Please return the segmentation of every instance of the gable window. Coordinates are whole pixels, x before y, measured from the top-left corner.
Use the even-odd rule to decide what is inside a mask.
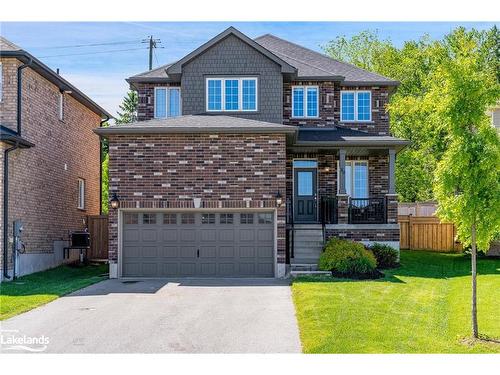
[[[371,121],[371,91],[341,91],[341,121],[352,121],[354,122]]]
[[[240,78],[234,77],[229,78],[207,78],[206,83],[206,111],[257,111],[257,78],[251,77]]]
[[[292,86],[292,117],[302,117],[300,118],[308,117],[315,118],[319,116],[319,88],[316,86]]]
[[[64,93],[60,92],[59,95],[58,110],[58,114],[59,120],[63,121],[64,119]]]
[[[179,87],[156,87],[154,97],[154,117],[159,118],[176,117],[181,115],[181,96]]]
[[[345,168],[345,184],[346,192],[350,197],[355,198],[368,198],[369,194],[368,169],[368,161],[346,161]],[[339,168],[337,168],[338,172],[338,178],[340,178],[340,173]]]
[[[85,180],[80,178],[78,180],[78,197],[77,208],[83,210],[85,209]]]

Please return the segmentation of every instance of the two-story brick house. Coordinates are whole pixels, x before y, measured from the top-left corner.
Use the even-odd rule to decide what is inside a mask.
[[[397,199],[394,178],[395,156],[408,142],[390,136],[386,105],[398,82],[333,59],[268,34],[252,40],[234,28],[229,28],[177,62],[131,77],[127,81],[139,95],[138,122],[95,130],[99,134],[108,138],[110,151],[110,196],[115,195],[119,208],[110,212],[110,273],[112,277],[165,276],[285,276],[288,264],[294,266],[316,264],[325,237],[338,236],[365,242],[386,242],[398,247]]]
[[[56,266],[63,261],[63,248],[67,243],[69,232],[83,229],[85,216],[100,214],[100,139],[93,131],[105,119],[111,117],[108,113],[79,90],[32,55],[0,36],[0,173],[2,180],[0,187],[2,198],[0,202],[0,240],[2,247],[0,258],[2,265],[2,279],[12,279],[15,270],[17,276]],[[14,222],[22,224],[22,229],[14,268],[13,250]]]

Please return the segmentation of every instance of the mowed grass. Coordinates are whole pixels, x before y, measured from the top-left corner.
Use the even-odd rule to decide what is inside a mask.
[[[56,299],[59,297],[87,286],[107,278],[107,265],[91,266],[82,267],[82,268],[63,266],[21,277],[12,282],[4,282],[0,284],[0,321],[27,311]]]
[[[305,353],[500,353],[500,274],[500,259],[478,259],[478,318],[480,334],[489,340],[471,341],[471,290],[470,257],[459,254],[444,254],[412,251],[401,251],[401,268],[385,271],[386,277],[378,280],[360,281],[326,278],[300,278],[293,281],[292,290],[303,348]]]

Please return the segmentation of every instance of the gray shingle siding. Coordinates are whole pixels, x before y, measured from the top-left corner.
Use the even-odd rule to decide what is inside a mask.
[[[181,81],[182,91],[182,102],[183,114],[199,114],[206,113],[206,88],[205,79],[209,76],[222,76],[226,75],[243,76],[258,76],[258,112],[235,112],[225,113],[233,116],[282,124],[283,114],[283,106],[282,102],[283,92],[283,80],[280,66],[250,46],[234,36],[230,35],[211,48],[184,65]]]

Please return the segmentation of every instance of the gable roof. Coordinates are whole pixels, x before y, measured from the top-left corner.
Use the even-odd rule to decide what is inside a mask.
[[[18,46],[1,36],[0,37],[0,57],[11,57],[16,58],[24,63],[28,63],[32,69],[49,81],[59,87],[60,90],[69,91],[71,96],[91,110],[103,118],[107,117],[112,118],[113,116],[77,88],[35,57]]]
[[[325,79],[329,78],[334,79],[340,77],[344,78],[342,84],[347,85],[389,85],[394,86],[400,83],[383,76],[360,68],[353,65],[336,60],[318,52],[312,50],[269,34],[266,34],[255,39],[255,41],[285,61],[298,68],[297,79]]]
[[[167,73],[167,68],[168,68],[175,63],[170,63],[161,66],[154,69],[139,73],[126,79],[127,83],[142,82],[163,82],[170,81],[171,77]]]
[[[182,66],[207,50],[225,38],[231,35],[235,36],[255,49],[276,63],[281,66],[282,73],[296,73],[296,68],[269,51],[268,49],[264,48],[253,40],[242,33],[234,27],[230,27],[213,38],[187,55],[172,65],[167,70],[167,74],[171,75],[174,74],[181,74]]]

